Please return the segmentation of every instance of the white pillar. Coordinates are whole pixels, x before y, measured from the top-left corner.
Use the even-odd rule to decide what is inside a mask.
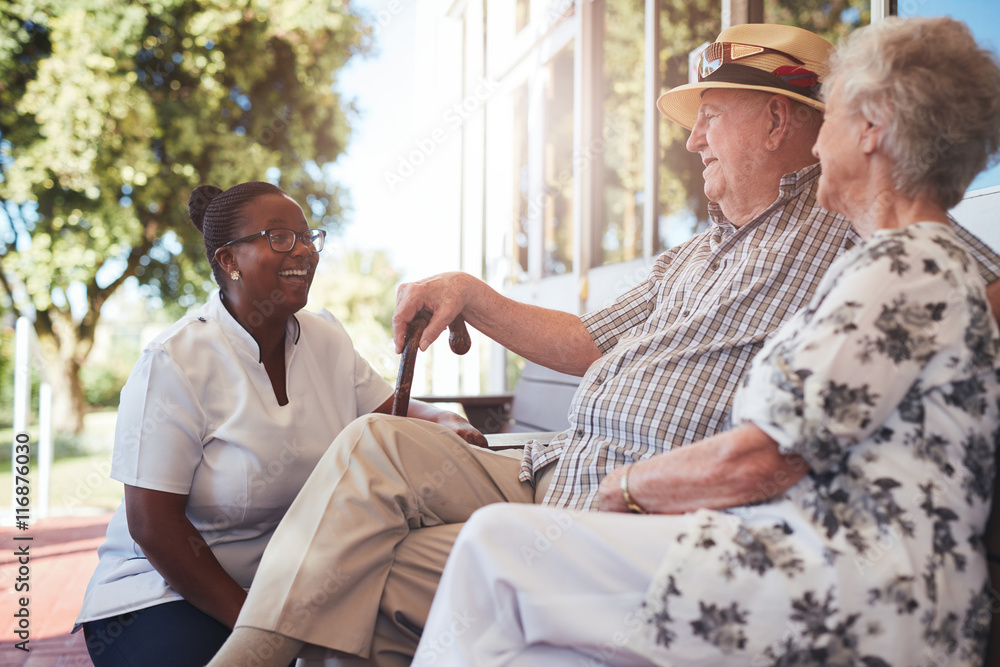
[[[53,456],[53,446],[51,422],[52,394],[52,388],[49,383],[43,382],[40,387],[39,396],[39,433],[37,482],[34,489],[35,497],[34,503],[36,508],[35,515],[40,518],[47,516],[49,511],[51,469]]]
[[[16,322],[15,329],[14,399],[13,404],[13,438],[11,446],[11,466],[12,474],[11,499],[12,515],[16,513],[13,508],[17,508],[16,499],[17,455],[18,435],[27,433],[28,413],[30,406],[30,344],[31,322],[25,317],[19,317]]]
[[[656,106],[656,102],[660,93],[659,55],[661,48],[660,15],[659,2],[646,2],[645,9],[645,46],[644,59],[645,73],[644,86],[645,90],[644,111],[644,182],[643,227],[643,258],[648,264],[658,253],[657,249],[658,241],[657,234],[659,211],[659,153],[660,147],[659,132],[660,114]]]

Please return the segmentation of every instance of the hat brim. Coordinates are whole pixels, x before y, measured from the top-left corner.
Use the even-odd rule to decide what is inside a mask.
[[[781,95],[809,106],[822,112],[825,108],[823,102],[779,88],[738,83],[720,82],[700,82],[678,86],[662,94],[657,101],[657,107],[661,113],[689,130],[693,128],[696,121],[702,95],[706,89],[728,89],[753,90]]]

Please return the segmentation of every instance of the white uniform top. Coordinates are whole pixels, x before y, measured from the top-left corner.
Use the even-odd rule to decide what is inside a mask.
[[[189,496],[185,513],[229,575],[243,588],[249,587],[272,533],[317,462],[341,430],[358,416],[371,412],[392,395],[392,389],[355,350],[344,327],[326,310],[318,314],[302,312],[289,320],[285,349],[287,404],[280,407],[252,336],[229,314],[216,292],[198,313],[184,318],[154,339],[143,352],[122,391],[116,429],[111,476],[124,484]],[[124,500],[109,523],[106,540],[98,549],[100,562],[88,586],[77,623],[104,618],[183,598],[154,569],[128,531]]]

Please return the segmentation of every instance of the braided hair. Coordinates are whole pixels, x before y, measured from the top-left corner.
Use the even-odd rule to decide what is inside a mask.
[[[188,204],[190,218],[193,224],[204,236],[206,255],[212,268],[214,279],[223,289],[226,283],[222,268],[215,259],[215,254],[218,248],[239,237],[239,233],[243,220],[243,209],[253,200],[260,196],[274,194],[287,195],[282,189],[270,183],[257,181],[252,181],[236,185],[224,191],[213,185],[200,185],[192,191]]]

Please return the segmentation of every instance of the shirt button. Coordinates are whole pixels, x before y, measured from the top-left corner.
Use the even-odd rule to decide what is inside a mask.
[[[717,261],[713,261],[710,265],[710,269],[714,271],[718,269],[719,267],[719,262]]]
[[[577,437],[581,437],[582,438],[584,436],[585,432],[583,429],[577,429],[576,434]]]
[[[601,377],[599,377],[595,379],[595,384],[600,385],[603,383],[603,378]]]

